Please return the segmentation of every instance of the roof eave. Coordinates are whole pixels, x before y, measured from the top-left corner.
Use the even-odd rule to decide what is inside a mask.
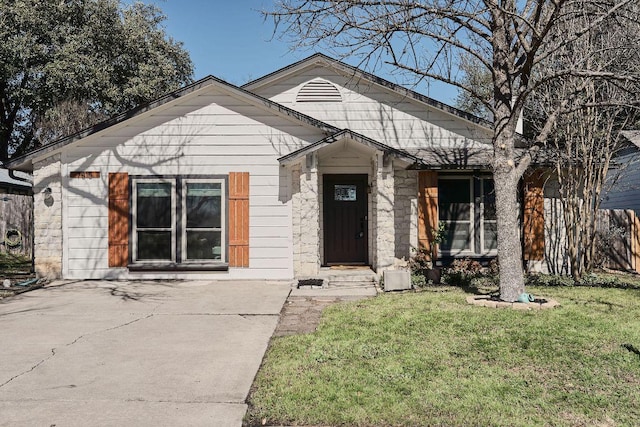
[[[403,151],[386,145],[367,137],[347,129],[343,129],[325,138],[293,152],[279,158],[278,160],[281,164],[285,165],[294,163],[300,159],[311,153],[319,150],[336,142],[346,139],[351,139],[363,145],[393,156],[400,160],[413,165],[420,162],[419,158]]]
[[[70,144],[113,127],[130,119],[141,115],[175,100],[212,85],[223,88],[249,100],[253,100],[254,104],[261,105],[274,111],[281,115],[290,117],[298,121],[320,130],[328,134],[336,132],[338,128],[275,102],[217,78],[213,76],[208,76],[190,85],[136,108],[123,113],[76,133],[35,149],[25,154],[9,160],[4,164],[9,169],[32,172],[34,159],[50,155]]]

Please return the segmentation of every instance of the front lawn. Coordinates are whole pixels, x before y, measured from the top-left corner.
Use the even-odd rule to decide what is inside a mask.
[[[274,339],[256,379],[249,401],[248,425],[294,425],[415,426],[419,425],[480,426],[582,425],[631,426],[640,421],[640,290],[575,287],[528,287],[528,293],[557,299],[563,305],[556,309],[526,312],[508,309],[495,309],[466,305],[464,292],[454,287],[439,287],[418,293],[386,294],[371,300],[336,305],[327,309],[317,333]]]

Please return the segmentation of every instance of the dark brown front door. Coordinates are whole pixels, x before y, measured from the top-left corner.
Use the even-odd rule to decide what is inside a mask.
[[[325,264],[330,265],[343,264],[368,265],[367,188],[367,175],[325,175],[323,180],[324,192],[323,198],[324,204],[323,214],[324,224],[324,244]]]

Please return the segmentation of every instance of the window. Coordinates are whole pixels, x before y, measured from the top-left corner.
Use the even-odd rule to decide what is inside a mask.
[[[472,251],[472,240],[471,238],[473,230],[472,215],[472,206],[471,179],[467,177],[463,178],[448,178],[439,180],[438,200],[439,208],[439,220],[445,224],[445,236],[443,241],[440,246],[442,251],[453,252]]]
[[[497,226],[496,221],[494,184],[492,178],[480,176],[442,176],[438,182],[438,203],[439,221],[445,224],[445,231],[444,240],[439,246],[444,255],[493,255],[497,248]]]
[[[159,260],[174,261],[175,257],[174,245],[176,232],[174,216],[175,212],[175,187],[173,182],[169,181],[135,181],[134,186],[134,216],[136,249],[134,260],[139,261],[155,261]]]
[[[493,251],[497,250],[497,226],[496,215],[495,192],[493,180],[488,178],[481,178],[482,188],[481,204],[482,234],[482,246],[483,252]]]
[[[132,262],[137,263],[174,264],[203,263],[226,263],[225,217],[226,213],[226,180],[195,177],[173,177],[171,178],[132,178]]]
[[[183,184],[183,204],[185,211],[183,218],[183,239],[182,248],[186,261],[209,260],[222,260],[223,253],[222,248],[223,239],[222,235],[224,219],[222,196],[223,195],[222,182],[216,182],[204,180],[185,180]]]

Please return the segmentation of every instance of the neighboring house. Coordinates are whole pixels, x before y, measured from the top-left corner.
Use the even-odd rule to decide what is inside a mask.
[[[29,174],[22,172],[15,172],[0,167],[0,253],[5,252],[18,253],[31,257],[32,243],[33,206],[32,187],[32,180]]]
[[[633,210],[638,215],[640,215],[640,157],[637,150],[640,146],[640,131],[627,131],[622,133],[632,145],[626,149],[620,152],[615,161],[615,166],[608,172],[607,183],[603,192],[601,207],[603,209],[626,209]]]
[[[465,256],[487,261],[496,255],[496,227],[493,192],[489,163],[492,151],[490,123],[325,56],[317,54],[238,88],[211,76],[131,112],[11,160],[9,168],[33,172],[35,200],[35,267],[40,275],[69,278],[161,278],[288,279],[316,276],[322,266],[341,264],[369,265],[377,273],[404,265],[418,247],[428,248],[439,223],[444,223],[448,231],[439,251],[442,260]],[[540,173],[534,169],[524,180],[522,196],[523,230],[512,230],[523,235],[524,258],[531,266],[544,269],[545,239],[545,202]]]
[[[0,167],[0,194],[6,195],[7,194],[32,195],[32,178],[30,174],[23,172],[17,172]]]

